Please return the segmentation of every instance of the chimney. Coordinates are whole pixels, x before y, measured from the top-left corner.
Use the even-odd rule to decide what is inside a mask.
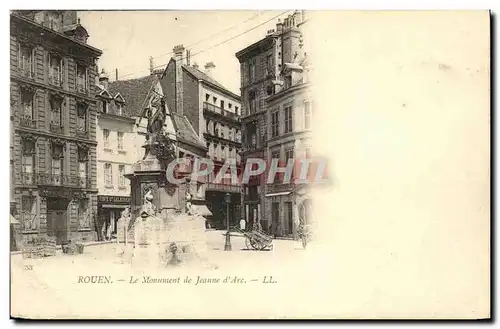
[[[199,69],[199,65],[195,62],[193,65],[193,68],[198,69]]]
[[[279,34],[281,34],[283,30],[283,24],[279,18],[278,21],[276,25],[276,32]]]
[[[210,77],[212,77],[213,69],[215,68],[215,64],[213,62],[209,62],[207,63],[206,63],[204,67],[205,67],[205,73]]]
[[[175,112],[180,115],[183,115],[183,80],[182,73],[183,75],[182,69],[183,61],[182,61],[185,48],[181,45],[178,45],[173,48],[175,63],[175,95],[176,93],[175,102]]]
[[[108,89],[108,85],[109,79],[103,68],[101,72],[99,75],[99,83],[103,88],[107,90]]]
[[[150,57],[149,60],[150,71],[150,75],[153,75],[154,73],[154,64],[153,57]]]
[[[190,50],[186,50],[186,65],[190,66]]]

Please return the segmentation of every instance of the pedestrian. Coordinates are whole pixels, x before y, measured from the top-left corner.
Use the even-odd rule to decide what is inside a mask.
[[[245,231],[246,226],[246,222],[244,218],[241,218],[240,223],[240,229],[243,231]]]

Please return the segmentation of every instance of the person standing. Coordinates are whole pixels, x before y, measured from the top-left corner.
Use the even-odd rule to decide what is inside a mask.
[[[243,231],[245,231],[246,227],[246,222],[244,218],[241,218],[240,223],[240,229]]]

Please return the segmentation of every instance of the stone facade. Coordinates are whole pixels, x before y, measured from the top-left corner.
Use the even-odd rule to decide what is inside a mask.
[[[11,99],[12,143],[11,147],[12,185],[12,198],[15,203],[15,216],[21,225],[16,233],[21,234],[24,241],[40,235],[56,236],[58,244],[67,239],[95,239],[94,217],[97,205],[96,166],[96,131],[95,84],[97,72],[96,62],[102,51],[86,44],[88,34],[80,24],[74,11],[16,11],[11,14],[10,57]]]

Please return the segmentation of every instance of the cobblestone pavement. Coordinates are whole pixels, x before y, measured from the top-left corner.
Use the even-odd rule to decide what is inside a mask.
[[[119,306],[119,312],[126,318],[128,314],[134,314],[133,318],[137,317],[136,303],[144,299],[149,294],[154,297],[162,290],[168,295],[176,294],[196,293],[196,298],[189,305],[195,313],[196,307],[206,307],[205,303],[211,303],[206,298],[212,293],[217,293],[216,285],[195,285],[198,276],[224,279],[229,276],[245,280],[247,287],[250,282],[262,283],[270,275],[286,279],[287,264],[301,262],[309,250],[304,250],[299,241],[285,240],[273,240],[273,250],[263,251],[247,250],[244,236],[231,236],[232,251],[224,251],[225,231],[206,231],[208,249],[206,255],[208,266],[195,262],[176,268],[165,268],[155,269],[135,268],[129,263],[123,263],[120,253],[122,245],[114,243],[86,246],[83,255],[67,255],[59,252],[54,256],[41,259],[23,259],[22,255],[12,255],[11,260],[12,315],[27,317],[43,317],[72,318],[76,316],[106,318],[116,313],[113,309]],[[131,277],[140,278],[145,276],[156,277],[191,277],[193,281],[187,289],[182,284],[172,285],[140,285],[140,291],[137,285],[131,284]],[[92,276],[96,278],[103,276],[114,284],[82,284],[81,280]],[[161,303],[142,311],[144,317],[155,317],[165,312],[161,310]],[[196,287],[198,292],[209,290],[208,295],[194,292],[192,287]]]

